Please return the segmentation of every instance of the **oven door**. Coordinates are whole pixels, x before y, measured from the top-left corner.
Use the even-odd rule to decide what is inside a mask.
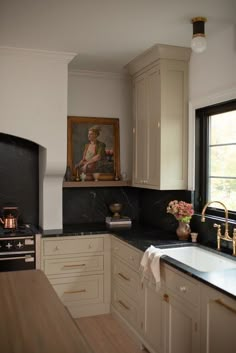
[[[5,255],[1,255],[0,258],[0,272],[24,270],[35,269],[35,254],[34,252],[30,253],[18,252],[20,253],[15,253],[13,254],[9,253]]]

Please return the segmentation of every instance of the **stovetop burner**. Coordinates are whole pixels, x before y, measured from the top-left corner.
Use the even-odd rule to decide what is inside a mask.
[[[26,224],[22,225],[20,225],[15,229],[7,229],[0,227],[0,237],[7,236],[14,236],[14,237],[26,235],[32,235],[36,233],[36,230],[32,225]]]

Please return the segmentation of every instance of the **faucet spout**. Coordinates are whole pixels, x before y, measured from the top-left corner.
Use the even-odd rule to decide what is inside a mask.
[[[219,204],[224,208],[225,212],[225,231],[224,238],[225,238],[229,240],[230,239],[231,241],[231,237],[229,236],[228,225],[228,210],[224,203],[223,203],[220,201],[208,201],[210,202],[206,203],[202,211],[201,221],[204,222],[205,222],[205,213],[207,208],[210,204],[217,203]]]
[[[219,203],[224,208],[225,212],[225,233],[224,235],[225,236],[221,235],[221,225],[217,224],[212,225],[216,228],[217,228],[217,250],[221,250],[221,239],[227,241],[232,242],[233,252],[233,256],[236,256],[236,227],[234,230],[232,239],[229,235],[228,226],[228,210],[225,205],[225,204],[219,201],[209,201],[204,207],[202,211],[202,215],[201,220],[203,222],[205,222],[205,213],[208,206],[213,203]]]

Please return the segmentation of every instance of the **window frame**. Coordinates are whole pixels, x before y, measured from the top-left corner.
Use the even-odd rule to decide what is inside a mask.
[[[236,110],[236,99],[235,99],[197,109],[195,113],[195,183],[194,204],[194,209],[200,213],[204,206],[208,202],[207,198],[208,190],[208,173],[209,157],[208,153],[209,139],[209,118],[210,116],[219,114],[233,110]],[[225,211],[218,208],[210,205],[207,209],[207,214],[218,217],[224,217]],[[236,220],[236,211],[229,211],[229,218],[235,220]]]

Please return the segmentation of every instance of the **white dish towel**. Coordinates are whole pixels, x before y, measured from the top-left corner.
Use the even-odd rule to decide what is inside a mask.
[[[140,263],[141,281],[143,281],[146,274],[149,279],[154,278],[155,283],[156,285],[156,289],[159,290],[160,288],[161,281],[160,270],[160,257],[165,254],[162,250],[155,247],[151,245],[150,247],[146,249]]]

